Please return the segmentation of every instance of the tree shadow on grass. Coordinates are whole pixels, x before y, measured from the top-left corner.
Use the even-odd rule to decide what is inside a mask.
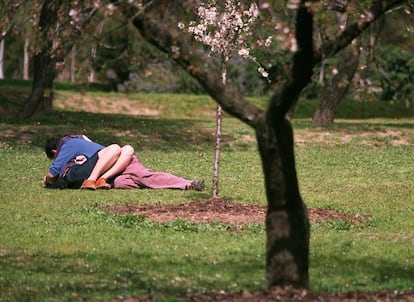
[[[95,253],[91,254],[80,252],[69,254],[49,254],[38,253],[34,255],[12,253],[0,256],[0,261],[7,266],[8,282],[0,280],[0,287],[6,292],[14,292],[13,297],[8,297],[17,301],[29,296],[34,300],[42,301],[43,299],[55,297],[60,299],[74,295],[81,300],[98,300],[126,296],[141,296],[149,294],[172,295],[181,296],[187,294],[190,289],[199,292],[204,290],[217,291],[233,286],[222,281],[221,275],[229,274],[236,284],[248,287],[253,272],[263,272],[263,262],[252,255],[245,255],[245,252],[235,252],[234,259],[226,259],[213,265],[203,257],[199,258],[191,257],[187,259],[170,257],[163,250],[158,253],[137,252],[127,253],[117,253],[116,251],[111,255]],[[246,260],[240,262],[240,257]],[[264,285],[264,281],[260,285]],[[95,299],[91,299],[94,295]]]
[[[38,115],[30,121],[20,121],[12,118],[6,119],[0,119],[0,131],[3,143],[34,146],[43,148],[46,139],[53,136],[62,136],[67,134],[82,133],[87,135],[93,140],[105,145],[116,143],[121,145],[130,144],[139,150],[161,150],[167,152],[185,150],[201,150],[206,147],[211,148],[214,142],[214,118],[210,121],[191,119],[171,119],[115,114],[101,114],[82,112],[59,111],[46,114]],[[229,134],[224,137],[225,141],[232,139]]]
[[[200,293],[213,293],[223,290],[229,293],[241,290],[231,289],[235,283],[237,287],[250,291],[264,290],[264,266],[263,259],[259,259],[245,251],[232,251],[232,257],[228,257],[215,261],[214,265],[204,258],[191,257],[184,259],[167,257],[162,250],[158,253],[134,252],[126,254],[114,252],[110,255],[82,253],[66,254],[47,254],[25,255],[12,253],[3,255],[0,259],[8,268],[8,282],[2,282],[1,286],[5,292],[14,292],[13,297],[9,297],[17,300],[29,296],[33,299],[38,300],[55,297],[71,297],[85,300],[122,297],[137,297],[151,295],[185,297],[190,291]],[[414,270],[413,266],[403,266],[399,263],[387,260],[359,259],[342,258],[333,263],[325,263],[331,265],[336,265],[331,277],[325,274],[324,278],[336,278],[338,285],[330,282],[330,286],[342,288],[338,291],[366,291],[372,288],[372,283],[376,283],[385,290],[402,290],[395,288],[395,284],[410,284]],[[365,276],[364,280],[357,280],[353,275],[355,266]],[[263,277],[256,280],[252,276],[260,276],[263,272]]]
[[[327,267],[327,269],[319,269],[325,272],[323,276],[315,276],[315,278],[320,278],[313,283],[324,283],[322,279],[329,279],[334,278],[338,280],[336,287],[341,288],[340,290],[366,290],[380,285],[384,289],[388,289],[401,290],[401,288],[395,288],[396,285],[408,285],[412,283],[412,276],[414,276],[414,265],[411,263],[402,263],[388,259],[380,259],[376,257],[361,256],[355,259],[351,257],[344,256],[339,251],[337,255],[330,255],[328,260],[318,255],[318,259],[314,259],[311,266],[320,267]]]

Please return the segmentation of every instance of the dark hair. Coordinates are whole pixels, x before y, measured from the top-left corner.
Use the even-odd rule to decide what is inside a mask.
[[[45,152],[47,156],[49,159],[53,159],[54,155],[52,152],[52,150],[56,150],[57,149],[61,138],[57,137],[52,137],[47,140],[45,146]]]

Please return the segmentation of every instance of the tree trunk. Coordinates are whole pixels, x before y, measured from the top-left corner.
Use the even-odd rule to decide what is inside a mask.
[[[95,72],[93,68],[94,65],[96,61],[97,56],[98,42],[96,41],[95,40],[92,44],[91,48],[90,59],[90,63],[89,65],[91,69],[90,68],[90,72],[88,76],[88,83],[94,83],[95,81]],[[104,24],[104,21],[101,21],[98,25],[95,31],[95,35],[97,41],[102,33],[102,32]]]
[[[34,56],[34,71],[32,89],[30,96],[19,110],[18,115],[21,118],[25,119],[30,118],[37,110],[52,111],[53,93],[53,84],[56,74],[56,65],[58,59],[56,54],[52,55],[53,47],[53,38],[56,33],[55,29],[58,21],[58,11],[62,4],[62,0],[46,0],[43,4],[40,15],[39,22],[40,34],[42,46],[41,51]]]
[[[288,285],[303,288],[308,288],[308,263],[310,228],[306,207],[300,196],[296,173],[293,144],[293,133],[289,121],[284,118],[276,124],[265,121],[256,131],[265,179],[265,185],[268,207],[266,218],[266,276],[267,288],[277,285]]]
[[[217,105],[216,112],[216,131],[215,135],[216,139],[215,145],[215,149],[213,165],[213,169],[212,190],[212,197],[214,198],[218,198],[219,190],[219,172],[220,164],[221,144],[222,122],[222,109],[220,105]]]
[[[30,95],[18,112],[18,117],[25,119],[30,118],[37,110],[46,111],[51,111],[53,108],[53,82],[55,78],[56,72],[55,66],[56,62],[50,55],[48,51],[45,51],[38,54],[34,57],[33,79],[32,90]]]
[[[317,126],[327,125],[333,123],[336,113],[341,101],[347,92],[359,64],[359,52],[354,49],[350,46],[343,50],[340,64],[338,67],[338,72],[332,79],[332,80],[323,91],[320,102],[313,116],[312,123]]]
[[[70,81],[73,83],[77,82],[76,81],[76,59],[77,51],[76,46],[73,46],[70,55]]]
[[[215,152],[213,166],[213,170],[212,193],[212,198],[218,198],[219,188],[219,171],[220,165],[221,145],[222,123],[222,109],[219,103],[216,110],[216,137]],[[221,66],[221,76],[222,84],[226,86],[227,78],[227,72],[226,59],[222,57]]]

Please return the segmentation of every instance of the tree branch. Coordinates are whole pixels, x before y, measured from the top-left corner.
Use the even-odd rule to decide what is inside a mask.
[[[407,2],[407,0],[374,0],[372,4],[371,8],[369,12],[371,16],[365,20],[351,24],[334,40],[331,42],[326,44],[320,49],[316,52],[314,56],[314,60],[315,64],[320,63],[323,57],[328,58],[333,56],[343,49],[348,45],[374,22],[388,11],[396,6],[403,4]]]
[[[314,65],[313,54],[313,18],[305,5],[305,0],[302,0],[296,16],[296,29],[295,27],[296,38],[298,45],[298,51],[294,54],[293,61],[293,65],[290,78],[279,92],[278,91],[273,95],[270,106],[267,112],[267,119],[277,122],[284,118],[286,114],[295,104],[302,90],[311,80]]]
[[[219,71],[212,68],[203,60],[202,55],[199,51],[199,46],[195,46],[190,37],[182,32],[179,32],[178,25],[179,20],[172,18],[174,14],[170,12],[177,9],[178,2],[167,0],[156,0],[149,5],[143,13],[137,15],[133,20],[133,24],[141,33],[145,39],[170,56],[177,63],[181,66],[195,79],[196,79],[205,90],[226,112],[236,117],[254,128],[256,127],[258,117],[264,115],[264,111],[246,100],[237,89],[229,84],[224,85],[221,80]],[[179,50],[179,52],[173,52],[174,48]]]

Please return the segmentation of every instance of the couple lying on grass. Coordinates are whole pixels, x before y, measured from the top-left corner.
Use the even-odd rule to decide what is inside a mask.
[[[155,172],[145,167],[140,160],[134,153],[134,147],[127,145],[121,147],[115,143],[106,147],[92,141],[85,135],[80,134],[78,135],[69,135],[62,138],[55,137],[51,138],[46,141],[45,150],[47,157],[53,160],[44,179],[45,188],[78,188],[91,190],[102,189],[132,189],[139,188],[162,189],[168,188],[172,189],[191,190],[195,190],[200,191],[204,190],[204,180],[190,180],[182,178],[166,172]]]

